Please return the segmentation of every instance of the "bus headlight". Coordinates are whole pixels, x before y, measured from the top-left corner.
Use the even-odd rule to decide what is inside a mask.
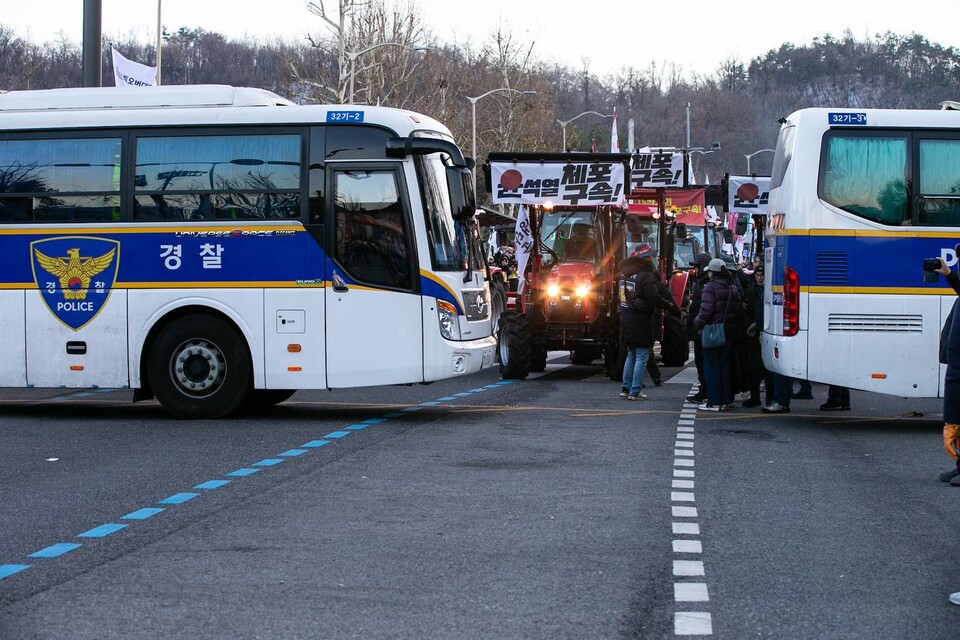
[[[560,285],[554,283],[547,286],[547,292],[548,296],[552,298],[556,298],[560,293]]]
[[[579,298],[583,298],[587,296],[590,292],[591,288],[589,284],[580,284],[576,286],[574,293]]]
[[[459,319],[455,305],[438,299],[437,304],[439,327],[442,335],[445,339],[459,341],[461,338]]]

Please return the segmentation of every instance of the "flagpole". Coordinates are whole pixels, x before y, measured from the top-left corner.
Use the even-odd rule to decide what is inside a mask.
[[[161,61],[162,39],[161,10],[161,0],[157,0],[157,33],[156,56],[156,65],[157,69],[156,76],[156,85],[161,86]]]

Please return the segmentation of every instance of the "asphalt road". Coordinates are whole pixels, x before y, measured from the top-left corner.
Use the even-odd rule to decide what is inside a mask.
[[[686,635],[726,638],[956,638],[960,612],[945,596],[960,587],[957,557],[960,490],[935,480],[949,464],[940,444],[939,403],[853,393],[852,412],[822,413],[817,401],[795,401],[790,415],[764,415],[751,408],[725,414],[698,414],[683,402],[693,380],[688,369],[638,403],[618,398],[619,385],[600,376],[598,367],[567,366],[565,356],[540,377],[504,385],[494,371],[432,385],[299,394],[269,413],[221,421],[189,422],[171,419],[154,403],[129,404],[129,394],[6,390],[0,397],[0,638],[669,638]]]

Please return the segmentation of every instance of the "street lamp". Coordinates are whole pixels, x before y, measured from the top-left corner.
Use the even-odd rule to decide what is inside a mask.
[[[753,157],[763,152],[774,152],[775,154],[775,149],[765,148],[766,149],[761,149],[749,154],[745,154],[747,168],[746,172],[748,176],[753,174],[751,174],[750,166],[752,157]]]
[[[507,87],[500,87],[488,91],[476,97],[465,97],[470,101],[472,108],[472,157],[476,163],[477,149],[476,107],[477,102],[483,98],[498,92],[511,93],[515,93],[521,95],[535,95],[537,92],[533,90],[520,90]],[[476,194],[476,164],[473,170],[473,181],[474,191]]]
[[[430,51],[433,47],[421,46],[417,46],[406,43],[398,42],[385,42],[376,44],[355,52],[346,51],[345,54],[350,63],[349,78],[349,104],[353,104],[354,92],[355,63],[358,58],[364,54],[378,48],[389,46],[393,46],[405,48],[414,51]]]
[[[563,136],[563,145],[562,150],[567,151],[566,138],[566,129],[567,125],[583,116],[591,114],[606,118],[613,117],[613,114],[604,114],[594,111],[585,111],[568,120],[564,121],[558,119],[557,122],[561,125]]]

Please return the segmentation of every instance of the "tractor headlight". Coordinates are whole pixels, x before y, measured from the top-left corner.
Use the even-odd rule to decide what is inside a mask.
[[[579,298],[583,298],[590,294],[591,288],[589,284],[578,284],[575,289],[574,294]]]
[[[556,298],[560,293],[560,287],[558,284],[554,283],[547,286],[547,292],[548,296],[552,298]]]
[[[437,305],[439,327],[442,335],[445,339],[459,341],[461,337],[458,313],[454,305],[446,301],[438,300]]]

